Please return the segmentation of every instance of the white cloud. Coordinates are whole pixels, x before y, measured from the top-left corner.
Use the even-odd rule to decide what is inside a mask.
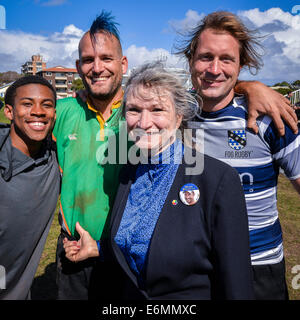
[[[291,82],[300,78],[300,39],[299,35],[300,31],[300,15],[294,15],[279,8],[272,8],[263,12],[258,9],[237,12],[247,25],[247,21],[251,28],[256,28],[262,35],[266,35],[266,39],[262,42],[265,48],[265,55],[263,56],[264,66],[255,78],[257,79],[260,79],[269,84],[273,84],[285,80]],[[245,72],[240,75],[245,79],[252,79],[254,78]]]
[[[267,24],[272,23],[277,20],[282,22],[286,25],[291,27],[291,28],[300,30],[300,16],[298,15],[293,15],[289,12],[284,12],[282,9],[278,8],[271,8],[265,11],[260,11],[260,10],[256,8],[257,9],[253,9],[245,11],[239,11],[237,14],[242,17],[246,17],[250,19],[255,25],[257,27],[261,27]]]
[[[300,78],[300,15],[294,15],[289,12],[285,12],[279,8],[271,8],[265,11],[260,11],[258,8],[249,10],[236,12],[250,29],[257,29],[261,35],[268,35],[262,42],[265,48],[265,54],[263,57],[264,66],[255,77],[248,72],[244,70],[241,74],[241,78],[246,79],[257,79],[269,84],[285,80],[291,82]],[[169,21],[170,26],[177,31],[186,32],[205,16],[204,13],[199,13],[190,9],[182,20],[173,20]]]
[[[0,31],[0,72],[6,71],[10,70],[20,72],[20,66],[32,58],[30,57],[35,54],[41,54],[47,63],[47,67],[52,67],[58,65],[62,65],[66,67],[75,67],[75,61],[78,56],[78,44],[80,39],[84,32],[73,25],[70,25],[65,27],[62,32],[57,32],[48,36],[41,36],[41,35],[3,30]]]
[[[168,22],[171,28],[175,30],[177,32],[184,32],[189,30],[196,26],[199,22],[201,20],[202,20],[205,15],[204,13],[200,13],[200,14],[196,11],[192,10],[188,10],[185,15],[185,18],[181,20],[171,20]]]
[[[248,26],[252,29],[256,28],[264,34],[268,33],[268,37],[263,41],[266,51],[264,58],[264,66],[260,72],[254,77],[245,71],[241,73],[241,79],[257,79],[269,84],[285,80],[291,82],[300,78],[300,15],[293,15],[278,8],[272,8],[263,12],[258,9],[237,12],[238,14]],[[78,56],[78,43],[84,32],[74,25],[69,25],[64,28],[62,32],[56,32],[48,36],[3,30],[0,30],[0,72],[11,70],[20,72],[20,68],[22,64],[30,59],[32,55],[38,53],[42,54],[47,63],[47,67],[62,65],[66,67],[75,67],[75,61]],[[165,59],[168,65],[180,67],[186,67],[186,64],[168,51],[161,48],[151,49],[132,45],[124,50],[124,54],[128,57],[130,69],[147,61],[151,61],[159,59]],[[189,9],[182,20],[172,20],[168,23],[176,30],[186,31],[190,27],[192,27],[204,17],[204,14]]]
[[[75,61],[78,57],[78,43],[84,32],[80,29],[73,25],[69,25],[64,28],[62,32],[56,32],[47,36],[4,30],[0,31],[0,72],[11,70],[19,72],[21,67],[25,62],[30,60],[32,55],[40,53],[46,62],[48,68],[59,65],[67,67],[75,67]],[[128,58],[130,68],[137,66],[145,62],[160,59],[166,60],[166,63],[171,66],[183,67],[183,63],[168,51],[160,48],[150,50],[145,47],[139,47],[132,45],[123,52]]]
[[[150,50],[145,47],[136,47],[135,45],[131,45],[124,53],[127,57],[129,62],[129,68],[131,68],[142,64],[146,62],[150,62],[156,60],[164,60],[168,66],[170,66],[183,67],[183,63],[176,57],[166,50],[161,48]]]
[[[47,1],[35,0],[35,3],[39,4],[43,6],[58,6],[63,4],[67,2],[67,0],[49,0]]]

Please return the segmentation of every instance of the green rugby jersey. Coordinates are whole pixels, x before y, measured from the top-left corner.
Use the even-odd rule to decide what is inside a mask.
[[[122,165],[117,164],[101,164],[101,160],[107,150],[108,142],[108,136],[114,134],[116,138],[116,157],[118,160],[119,140],[119,122],[121,118],[121,100],[114,102],[112,109],[112,113],[109,119],[105,123],[101,113],[91,107],[89,103],[83,103],[80,99],[70,98],[58,100],[56,110],[57,119],[53,132],[53,137],[57,144],[57,150],[59,163],[62,175],[61,197],[60,212],[62,216],[62,226],[69,234],[74,235],[78,238],[78,233],[74,230],[77,220],[82,227],[88,231],[95,240],[99,240],[102,234],[107,217],[111,210],[119,183],[119,173]]]

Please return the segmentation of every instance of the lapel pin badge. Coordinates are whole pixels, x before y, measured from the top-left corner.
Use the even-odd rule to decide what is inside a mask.
[[[180,199],[184,204],[189,206],[193,205],[197,203],[200,197],[200,191],[198,187],[194,184],[192,183],[188,183],[181,187],[179,194]]]

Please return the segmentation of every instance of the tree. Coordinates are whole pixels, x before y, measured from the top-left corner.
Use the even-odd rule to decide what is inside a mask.
[[[290,87],[290,84],[288,82],[284,81],[279,83],[274,84],[274,87]]]
[[[82,78],[78,78],[73,80],[71,89],[74,91],[78,91],[83,89],[85,88],[81,79]]]
[[[300,80],[297,80],[293,82],[292,85],[296,87],[300,87]]]
[[[23,76],[19,74],[16,72],[12,71],[8,71],[6,72],[0,73],[0,85],[3,85],[14,81]]]
[[[288,88],[276,88],[278,89],[273,89],[276,91],[282,94],[283,95],[289,94],[289,93],[293,91],[292,89]]]

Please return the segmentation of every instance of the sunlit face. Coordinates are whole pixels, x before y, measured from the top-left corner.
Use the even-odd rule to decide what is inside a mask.
[[[11,135],[12,141],[15,146],[21,145],[25,142],[28,145],[33,143],[40,142],[45,139],[52,129],[55,121],[55,102],[52,90],[46,86],[38,84],[29,84],[17,88],[14,102],[14,106],[6,105],[4,111],[7,118],[12,121],[11,130]]]
[[[239,43],[233,36],[228,33],[218,33],[212,29],[206,29],[200,34],[196,50],[190,62],[190,69],[192,81],[194,87],[203,99],[203,109],[207,111],[215,111],[224,107],[231,101],[234,95],[234,88],[241,68],[240,65],[240,60]]]
[[[195,203],[195,199],[194,198],[195,196],[194,191],[185,191],[184,194],[185,199],[188,204],[191,205]]]
[[[95,40],[93,43],[89,33],[86,33],[80,41],[80,59],[76,61],[77,70],[83,82],[91,97],[102,100],[113,98],[118,92],[122,90],[121,86],[122,82],[122,76],[126,73],[128,65],[127,58],[123,56],[119,42],[114,36],[102,33],[95,33]]]
[[[161,89],[153,87],[147,87],[140,85],[136,90],[132,90],[127,94],[126,101],[126,108],[125,110],[128,129],[130,139],[132,139],[140,149],[147,149],[152,151],[152,154],[155,154],[174,142],[177,128],[178,129],[182,120],[182,116],[176,115],[174,104],[169,92],[165,89]]]

